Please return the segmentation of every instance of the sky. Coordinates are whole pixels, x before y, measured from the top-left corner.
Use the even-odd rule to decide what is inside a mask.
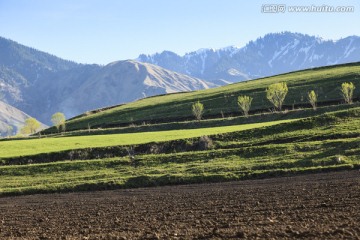
[[[107,64],[118,60],[133,59],[142,54],[151,54],[165,50],[169,50],[181,55],[202,48],[220,48],[234,45],[240,47],[245,46],[247,42],[254,40],[268,33],[288,31],[308,34],[335,40],[352,35],[360,35],[360,0],[323,0],[303,0],[273,1],[257,0],[246,1],[242,0],[0,0],[0,36],[54,55],[65,59],[83,63]],[[288,12],[288,6],[354,6],[354,11],[349,13],[309,12]],[[286,5],[285,11],[280,13],[262,13],[268,3]]]

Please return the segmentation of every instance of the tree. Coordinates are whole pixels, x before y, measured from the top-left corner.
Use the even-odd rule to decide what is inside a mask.
[[[41,126],[40,122],[39,122],[34,118],[30,118],[26,119],[24,127],[21,129],[21,133],[24,134],[31,134],[36,133],[36,132],[40,127]]]
[[[355,88],[354,84],[352,82],[348,83],[346,82],[342,84],[342,88],[341,91],[344,99],[346,103],[351,104],[352,104],[353,93]]]
[[[248,113],[250,109],[253,98],[248,96],[247,96],[243,95],[245,96],[239,96],[238,99],[238,104],[243,113],[245,117],[248,117]]]
[[[313,90],[309,92],[308,95],[308,99],[314,110],[316,110],[317,96],[317,95],[314,90]]]
[[[198,101],[199,102],[194,103],[192,106],[192,110],[193,114],[198,121],[200,121],[202,117],[204,111],[204,107],[203,104]]]
[[[287,94],[288,90],[287,84],[284,82],[282,83],[276,83],[269,86],[266,90],[266,96],[269,101],[274,105],[277,110],[281,111],[283,103]]]
[[[55,127],[56,127],[58,131],[59,133],[60,127],[64,132],[65,130],[65,115],[63,113],[59,112],[58,112],[54,114],[53,114],[51,118],[51,120]]]

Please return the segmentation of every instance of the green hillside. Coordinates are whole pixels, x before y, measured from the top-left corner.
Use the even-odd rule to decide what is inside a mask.
[[[286,82],[289,88],[288,94],[284,104],[286,109],[289,109],[308,106],[307,93],[311,90],[315,90],[318,95],[319,105],[324,105],[341,103],[342,97],[340,92],[341,84],[346,81],[351,81],[356,85],[360,86],[360,63],[348,64],[305,70],[266,78],[233,84],[217,88],[192,92],[173,94],[147,98],[109,109],[90,112],[69,121],[67,125],[68,130],[125,126],[133,123],[140,124],[144,122],[152,123],[159,122],[171,122],[192,119],[191,106],[194,102],[198,100],[204,104],[205,108],[204,118],[222,117],[222,113],[226,116],[235,116],[240,114],[238,110],[237,102],[237,98],[241,93],[253,97],[252,112],[268,112],[273,107],[266,98],[265,90],[268,85],[279,82]],[[356,87],[354,95],[356,99],[360,97],[360,87]]]
[[[138,187],[237,180],[346,169],[360,168],[360,72],[360,64],[356,63],[302,71],[202,91],[174,94],[143,99],[132,103],[91,112],[67,121],[67,133],[58,133],[52,128],[28,138],[4,139],[0,141],[0,195],[59,192]],[[289,90],[284,111],[278,112],[270,111],[271,106],[265,98],[265,89],[270,83],[287,82]],[[235,100],[240,93],[254,97],[252,113],[247,119],[239,113]],[[354,104],[344,104],[341,99],[340,87],[343,82],[353,82],[356,87]],[[193,119],[191,112],[191,104],[198,100],[205,104],[206,111],[205,120],[197,121]],[[310,89],[318,92],[320,104],[317,110],[310,108],[307,103],[306,94]],[[226,115],[221,117],[220,110]]]

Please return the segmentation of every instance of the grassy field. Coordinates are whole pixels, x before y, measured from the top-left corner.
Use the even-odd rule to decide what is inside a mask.
[[[206,90],[146,98],[127,104],[94,113],[90,112],[67,122],[67,130],[83,129],[113,126],[119,124],[128,124],[135,123],[163,121],[162,122],[176,121],[176,119],[192,119],[191,105],[198,100],[204,104],[205,108],[204,118],[214,116],[220,117],[222,112],[225,116],[234,115],[239,115],[237,103],[237,97],[242,94],[248,95],[254,98],[252,105],[252,111],[268,111],[272,106],[266,98],[265,90],[268,85],[279,82],[287,82],[289,89],[288,95],[285,100],[285,108],[292,109],[292,107],[301,106],[308,104],[307,96],[307,92],[314,89],[318,95],[318,103],[324,103],[334,101],[340,102],[342,98],[340,90],[342,83],[352,81],[356,86],[360,85],[360,63],[350,64],[306,70],[244,82],[228,85],[223,87]],[[356,98],[360,97],[360,87],[356,87],[354,95]],[[47,132],[55,131],[50,129]]]
[[[360,104],[358,100],[360,96],[360,63],[300,71],[257,80],[230,85],[214,89],[146,98],[132,103],[84,114],[67,122],[67,132],[59,135],[53,128],[42,132],[42,138],[6,139],[0,141],[0,195],[25,194],[123,188],[236,180],[345,169],[360,168]],[[265,89],[269,84],[286,81],[290,89],[285,102],[285,111],[273,112],[269,103],[265,98]],[[236,102],[236,97],[241,94],[253,96],[253,111],[248,118],[240,116]],[[342,104],[340,90],[341,83],[351,81],[356,85],[355,103],[350,105]],[[206,106],[205,119],[199,122],[192,119],[191,112],[191,104],[199,99]],[[319,97],[319,108],[315,111],[308,107],[306,95],[309,90],[315,90]]]
[[[33,139],[28,139],[5,141],[0,141],[0,159],[11,157],[31,155],[35,155],[41,153],[57,152],[66,150],[87,148],[102,147],[125,145],[132,145],[153,142],[169,141],[171,140],[191,138],[206,135],[211,135],[237,131],[241,131],[256,128],[264,127],[288,122],[293,120],[282,120],[277,121],[231,126],[184,130],[176,130],[153,132],[145,132],[122,134],[95,135],[87,136],[60,137]]]
[[[178,151],[170,153],[148,154],[137,155],[135,163],[127,157],[121,157],[76,161],[64,161],[41,164],[5,166],[0,166],[0,194],[22,194],[31,193],[107,189],[127,187],[152,186],[171,184],[236,180],[263,177],[310,172],[357,168],[360,167],[360,108],[353,109],[338,111],[304,119],[296,120],[276,125],[214,135],[209,135],[214,147],[201,151]]]

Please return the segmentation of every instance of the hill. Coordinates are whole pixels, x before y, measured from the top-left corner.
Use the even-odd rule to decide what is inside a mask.
[[[315,90],[318,95],[318,105],[338,104],[342,102],[342,97],[340,89],[343,82],[353,82],[356,86],[360,85],[360,63],[353,63],[305,70],[249,81],[233,84],[217,88],[192,92],[173,94],[142,99],[131,103],[103,110],[99,110],[70,120],[67,124],[69,130],[96,128],[101,128],[125,126],[132,124],[171,122],[175,122],[193,119],[191,109],[191,105],[198,100],[204,104],[205,109],[204,118],[215,118],[241,115],[240,114],[237,103],[237,96],[244,94],[253,97],[252,113],[268,112],[272,107],[271,103],[266,99],[265,89],[272,83],[281,82],[286,82],[289,88],[289,91],[284,103],[284,108],[288,110],[306,107],[309,106],[307,98],[307,93],[311,90]],[[355,99],[360,97],[360,87],[356,87],[354,94]]]
[[[241,48],[233,46],[219,49],[202,49],[180,56],[170,51],[148,55],[142,54],[136,59],[143,62],[152,63],[171,70],[186,74],[219,84],[223,85],[230,83],[263,77],[315,67],[354,62],[360,61],[360,37],[356,36],[350,36],[346,38],[335,41],[322,39],[322,38],[299,33],[284,32],[282,33],[271,33],[250,42]]]

